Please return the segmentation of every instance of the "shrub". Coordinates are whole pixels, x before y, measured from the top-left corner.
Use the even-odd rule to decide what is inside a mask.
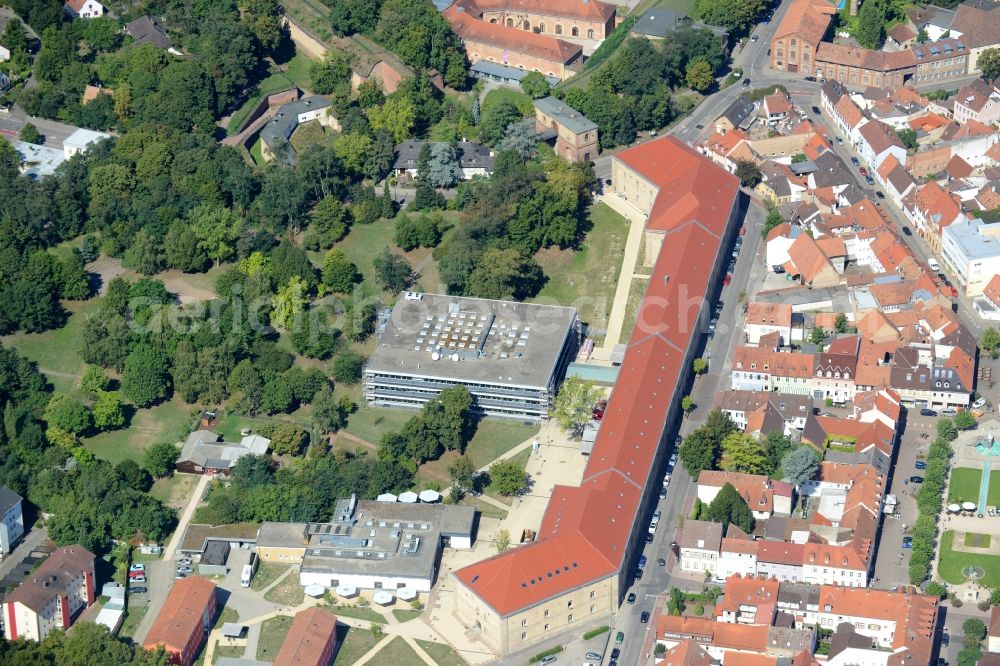
[[[563,646],[556,646],[550,649],[549,649],[537,654],[529,659],[529,663],[536,663],[540,661],[544,658],[548,656],[554,655],[559,653],[563,650]]]
[[[583,639],[588,640],[609,631],[610,627],[606,625],[598,627],[583,634]]]

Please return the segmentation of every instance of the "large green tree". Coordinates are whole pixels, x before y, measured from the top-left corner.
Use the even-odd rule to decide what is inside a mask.
[[[724,533],[728,532],[729,524],[735,525],[747,534],[752,533],[754,522],[753,516],[745,500],[739,494],[732,484],[726,483],[709,505],[707,512],[707,521],[722,523]]]
[[[163,352],[151,346],[143,345],[130,352],[125,359],[121,382],[121,390],[123,395],[139,407],[147,407],[164,399],[169,395],[170,385],[170,377],[168,371],[168,360]]]
[[[976,66],[980,71],[983,79],[991,83],[1000,77],[1000,48],[988,48],[980,52],[976,61]]]
[[[552,415],[562,429],[578,434],[592,417],[592,411],[596,403],[603,395],[602,389],[590,381],[581,379],[577,377],[569,377],[560,386],[552,411]]]

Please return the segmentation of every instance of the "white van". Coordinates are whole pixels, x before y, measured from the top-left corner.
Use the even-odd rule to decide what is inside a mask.
[[[928,259],[928,265],[932,270],[936,272],[940,270],[940,266],[934,257]]]
[[[250,584],[253,572],[253,567],[249,564],[243,566],[241,579],[241,583],[242,587],[246,588],[250,586]]]

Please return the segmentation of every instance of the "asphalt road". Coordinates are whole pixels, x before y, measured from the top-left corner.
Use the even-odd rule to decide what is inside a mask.
[[[7,112],[0,112],[0,136],[5,136],[10,142],[16,142],[21,130],[27,122],[34,124],[44,138],[43,145],[56,148],[61,148],[64,140],[77,129],[77,127],[46,119],[29,116],[16,106]]]

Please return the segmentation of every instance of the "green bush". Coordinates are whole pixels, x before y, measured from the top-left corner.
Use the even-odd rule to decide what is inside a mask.
[[[586,640],[593,638],[609,631],[610,627],[606,625],[594,629],[584,633],[582,637]]]
[[[559,653],[563,650],[563,646],[555,646],[555,647],[537,654],[529,659],[529,663],[536,663],[540,661],[544,658],[548,656],[554,655]]]
[[[909,575],[911,584],[919,585],[929,577],[934,554],[940,508],[947,477],[948,462],[953,452],[949,440],[950,430],[946,426],[939,428],[939,433],[929,448],[923,484],[915,496],[919,514],[913,529],[913,546],[910,558]]]

